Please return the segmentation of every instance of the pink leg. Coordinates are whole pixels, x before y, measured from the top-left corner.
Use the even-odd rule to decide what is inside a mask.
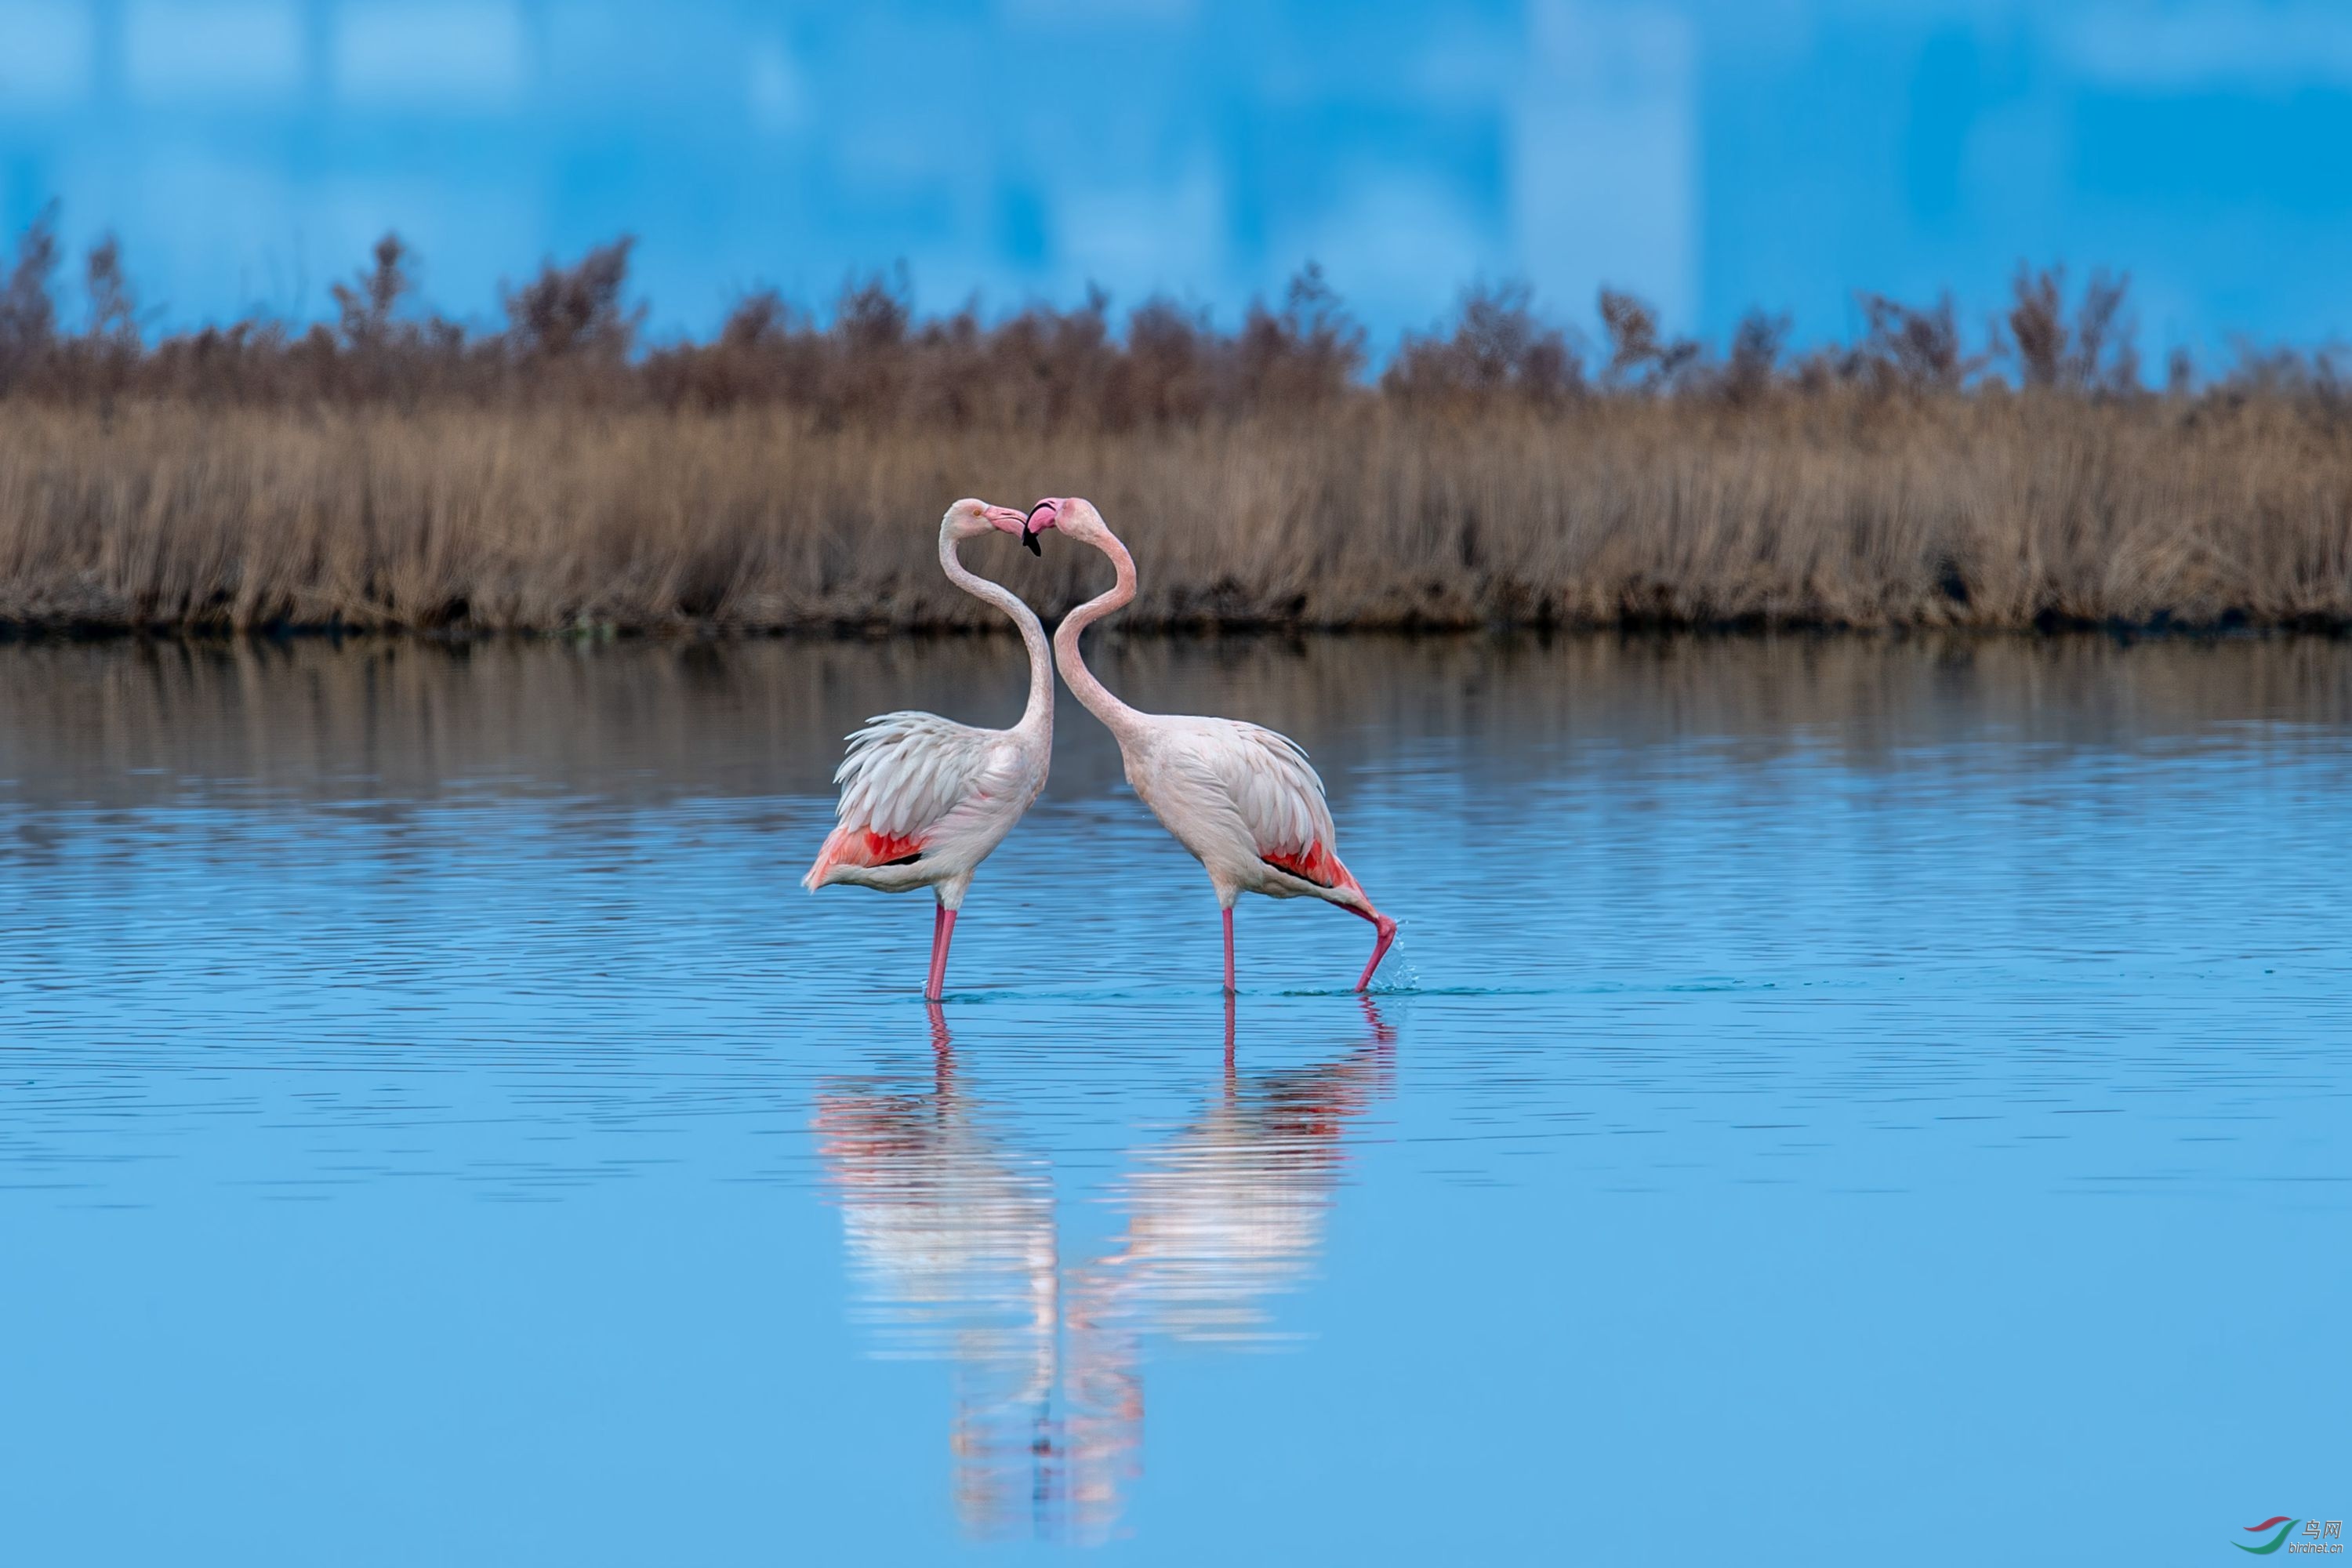
[[[1396,922],[1391,918],[1374,911],[1368,911],[1350,909],[1352,912],[1372,922],[1377,930],[1376,942],[1371,954],[1354,989],[1360,993],[1368,988],[1370,982],[1392,942],[1397,930]]]
[[[941,905],[937,908],[932,952],[925,1000],[936,1004],[941,1000],[948,953],[957,913]]]
[[[1234,942],[1234,915],[1231,906],[1223,909],[1223,990],[1230,998],[1235,992],[1235,973]]]

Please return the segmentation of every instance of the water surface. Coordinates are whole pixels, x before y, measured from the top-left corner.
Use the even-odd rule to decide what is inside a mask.
[[[793,885],[826,827],[841,734],[902,705],[1007,723],[1022,692],[1008,645],[0,647],[0,1556],[12,1563],[339,1564],[938,1562],[970,1547],[1126,1562],[1608,1561],[1673,1552],[1756,1562],[2219,1561],[2246,1523],[2347,1512],[2352,943],[2352,646],[2321,642],[1565,641],[1132,643],[1105,653],[1105,675],[1142,707],[1247,716],[1297,735],[1326,773],[1348,861],[1404,931],[1372,996],[1349,995],[1367,928],[1334,910],[1251,900],[1238,911],[1242,995],[1219,996],[1217,910],[1203,877],[1125,791],[1107,737],[1066,701],[1048,794],[974,885],[939,1010],[917,999],[931,921],[924,900]]]

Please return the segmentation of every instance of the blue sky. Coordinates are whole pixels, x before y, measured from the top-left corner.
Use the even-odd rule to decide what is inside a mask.
[[[15,230],[54,196],[76,243],[114,228],[159,322],[180,325],[257,309],[309,315],[387,226],[421,248],[429,296],[448,311],[489,319],[501,280],[625,229],[640,236],[638,279],[658,331],[706,331],[734,294],[762,282],[820,303],[850,274],[903,262],[925,306],[1074,300],[1091,279],[1128,304],[1160,289],[1231,316],[1313,258],[1384,342],[1442,317],[1465,281],[1523,277],[1556,316],[1580,321],[1603,280],[1653,298],[1674,326],[1718,337],[1751,305],[1793,312],[1801,338],[1851,331],[1858,288],[1918,298],[1950,285],[1972,311],[1990,309],[2019,258],[2130,268],[2146,350],[2221,347],[2234,333],[2311,342],[2352,331],[2352,8],[2319,3],[2182,5],[1518,0],[1435,6],[1108,0],[756,6],[717,0],[0,0],[0,220]]]

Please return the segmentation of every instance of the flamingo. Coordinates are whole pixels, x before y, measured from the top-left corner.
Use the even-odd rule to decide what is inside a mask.
[[[1011,591],[964,568],[957,553],[960,543],[994,530],[1019,535],[1033,553],[1042,553],[1025,517],[1018,510],[966,498],[954,503],[942,518],[939,543],[940,564],[951,583],[1009,615],[1021,633],[1030,663],[1030,689],[1023,716],[1009,731],[974,728],[924,711],[897,711],[875,717],[848,738],[848,752],[834,780],[841,788],[835,823],[802,883],[813,892],[836,882],[897,893],[929,886],[938,900],[925,1000],[941,1000],[947,958],[958,911],[977,868],[1026,812],[1045,784],[1050,758],[1054,699],[1051,657],[1036,614]]]
[[[1377,933],[1371,954],[1354,989],[1364,992],[1395,936],[1397,922],[1378,910],[1336,854],[1335,829],[1322,782],[1301,746],[1287,737],[1254,724],[1221,718],[1148,714],[1121,702],[1086,668],[1078,643],[1085,627],[1131,602],[1137,589],[1133,559],[1091,503],[1080,498],[1048,498],[1033,508],[1026,523],[1034,532],[1052,527],[1106,553],[1114,564],[1117,581],[1111,590],[1073,609],[1055,630],[1053,646],[1057,667],[1073,694],[1111,731],[1119,746],[1129,784],[1172,836],[1204,866],[1216,890],[1223,921],[1223,989],[1234,992],[1233,911],[1240,893],[1319,898],[1373,923]]]

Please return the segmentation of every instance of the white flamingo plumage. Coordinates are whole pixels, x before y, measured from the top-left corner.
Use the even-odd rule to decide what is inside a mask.
[[[1336,854],[1335,830],[1322,782],[1301,747],[1286,736],[1255,725],[1221,718],[1147,714],[1124,703],[1090,673],[1080,658],[1079,638],[1086,626],[1131,602],[1137,589],[1133,559],[1091,503],[1076,497],[1042,500],[1028,516],[1031,529],[1053,528],[1108,555],[1118,574],[1114,588],[1069,612],[1054,635],[1055,661],[1074,695],[1111,731],[1120,748],[1129,784],[1164,826],[1207,868],[1223,912],[1225,990],[1234,990],[1233,909],[1242,892],[1321,899],[1371,922],[1378,932],[1372,952],[1355,988],[1364,991],[1393,940],[1397,923],[1378,910]]]
[[[970,499],[957,501],[943,516],[938,550],[942,569],[952,583],[1008,614],[1021,633],[1030,663],[1030,691],[1021,721],[1006,731],[963,725],[925,711],[880,714],[848,738],[848,754],[835,777],[841,789],[835,824],[802,882],[813,892],[835,882],[898,893],[929,886],[938,899],[925,999],[940,1001],[953,925],[975,870],[1026,812],[1045,784],[1050,759],[1054,699],[1051,658],[1040,620],[1015,594],[963,568],[957,552],[961,541],[996,531],[1020,535],[1034,552],[1037,546],[1023,512]]]

